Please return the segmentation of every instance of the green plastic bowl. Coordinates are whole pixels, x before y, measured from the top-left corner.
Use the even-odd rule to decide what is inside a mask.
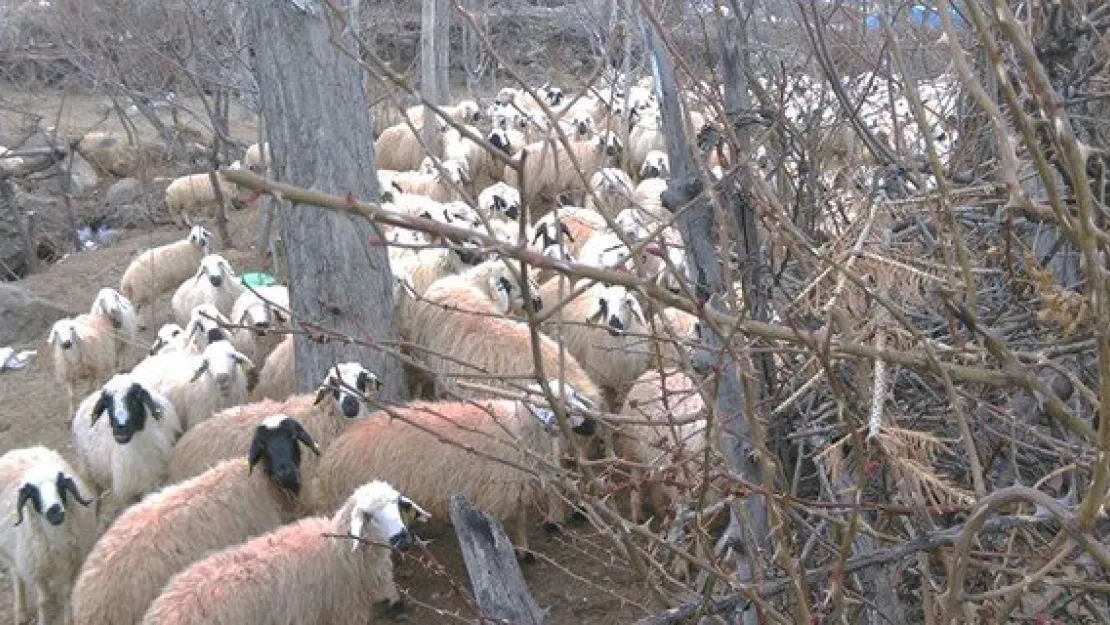
[[[242,274],[241,276],[241,280],[243,284],[253,287],[271,286],[277,284],[276,278],[270,274],[257,272]]]

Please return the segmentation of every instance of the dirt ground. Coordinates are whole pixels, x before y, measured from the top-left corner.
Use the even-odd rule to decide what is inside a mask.
[[[539,554],[537,561],[523,566],[527,582],[540,607],[550,607],[549,625],[569,625],[587,622],[602,625],[629,623],[652,611],[646,591],[607,542],[588,527],[576,526],[556,535],[549,535],[537,524],[532,533],[532,544]],[[40,444],[56,449],[69,459],[74,460],[65,390],[55,382],[45,336],[27,347],[39,350],[39,355],[26,370],[0,374],[0,454],[14,448]],[[168,226],[149,230],[124,232],[120,240],[108,248],[69,256],[20,282],[27,291],[75,311],[85,311],[101,286],[116,286],[130,259],[140,250],[180,238],[185,232]],[[429,548],[436,564],[427,566],[409,557],[398,567],[398,583],[408,598],[407,622],[415,623],[474,622],[474,615],[456,589],[470,592],[464,564],[453,536],[448,534],[436,538]],[[230,226],[237,249],[220,250],[240,273],[261,269],[255,243],[258,224],[257,209],[232,214]],[[150,327],[142,333],[131,354],[133,363],[141,357],[158,326],[170,318],[168,294],[157,304]],[[0,623],[12,622],[11,584],[6,575],[0,582]],[[84,123],[96,118],[95,112],[83,111]],[[86,108],[96,103],[89,97]],[[249,137],[249,129],[238,132]]]

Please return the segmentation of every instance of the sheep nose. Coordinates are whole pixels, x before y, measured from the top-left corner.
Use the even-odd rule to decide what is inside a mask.
[[[533,311],[537,312],[541,311],[543,307],[542,299],[539,297],[534,297],[532,299]]]
[[[61,345],[63,349],[68,349],[72,347],[73,346],[73,342],[68,340],[67,341],[63,341],[62,340]]]
[[[227,335],[219,328],[212,328],[207,331],[206,336],[209,343],[214,343],[223,340],[227,340]]]
[[[56,526],[60,525],[64,520],[64,510],[60,504],[54,504],[45,512],[45,517],[50,524]]]
[[[351,418],[358,416],[360,405],[359,401],[354,396],[347,395],[340,401],[340,408],[344,417]]]
[[[577,434],[584,436],[593,436],[596,431],[596,424],[594,420],[586,418],[580,424],[572,428],[572,431]]]
[[[389,542],[390,542],[391,547],[404,551],[409,549],[412,545],[411,534],[406,530],[402,530],[391,537]]]
[[[659,169],[654,166],[648,166],[645,171],[645,177],[653,178],[654,177],[658,177],[660,173]]]
[[[505,214],[509,219],[514,220],[518,219],[519,213],[519,206],[511,205],[505,212]]]
[[[219,276],[209,276],[209,280],[213,287],[219,287],[222,282],[222,278]]]
[[[294,494],[298,494],[300,490],[300,486],[299,477],[296,469],[275,471],[273,478],[275,482],[282,488]]]

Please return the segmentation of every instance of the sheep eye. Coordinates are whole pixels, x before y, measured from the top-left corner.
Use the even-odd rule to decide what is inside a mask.
[[[407,511],[411,509],[413,505],[412,502],[402,497],[403,498],[399,498],[398,503],[399,508],[403,511]]]

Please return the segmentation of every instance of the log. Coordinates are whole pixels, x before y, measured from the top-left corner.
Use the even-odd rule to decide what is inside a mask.
[[[478,606],[491,618],[519,625],[543,625],[548,610],[541,610],[531,595],[525,582],[511,542],[501,524],[473,506],[465,494],[455,492],[450,499],[450,514]]]

